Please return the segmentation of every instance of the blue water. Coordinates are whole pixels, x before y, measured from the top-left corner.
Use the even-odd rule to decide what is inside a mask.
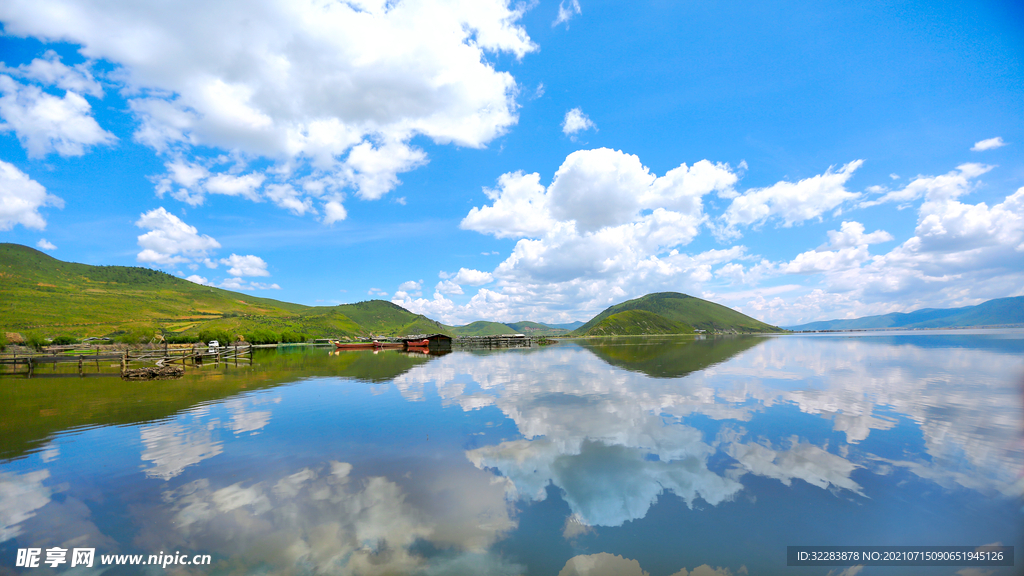
[[[94,567],[91,573],[319,574],[649,574],[653,576],[704,574],[958,574],[964,567],[786,567],[787,545],[1015,545],[1017,566],[988,568],[978,574],[1021,574],[1024,535],[1024,330],[759,337],[724,351],[708,342],[645,340],[628,350],[617,343],[565,342],[539,349],[451,353],[412,367],[386,380],[304,374],[300,369],[278,385],[197,405],[160,420],[66,430],[45,438],[41,448],[0,463],[0,572],[72,572],[70,566],[15,568],[18,548],[93,547],[98,554],[210,553],[210,567]]]

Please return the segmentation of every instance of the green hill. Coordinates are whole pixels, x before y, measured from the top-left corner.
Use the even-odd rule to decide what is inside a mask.
[[[625,310],[605,317],[586,329],[586,336],[631,335],[681,334],[691,334],[695,332],[691,326],[670,320],[658,314],[644,310]]]
[[[477,321],[464,326],[451,327],[451,334],[455,336],[490,336],[515,333],[517,331],[507,325],[495,322],[485,321]]]
[[[651,330],[664,330],[675,324],[677,329],[690,328],[685,333],[701,330],[711,333],[749,333],[782,332],[780,328],[771,326],[724,306],[698,298],[675,292],[651,294],[615,305],[607,309],[576,330],[572,334],[577,336],[623,334],[668,333],[664,332],[644,332],[646,321]],[[663,318],[665,322],[655,325],[650,315],[620,316],[626,311],[643,311]],[[592,333],[595,328],[602,331]],[[622,330],[617,333],[610,330]]]
[[[555,336],[568,334],[570,330],[530,321],[521,321],[513,323],[506,323],[509,327],[513,328],[516,333],[521,333],[530,336]]]
[[[318,307],[311,308],[302,315],[307,317],[326,310],[327,317],[333,315],[346,317],[356,323],[362,330],[371,332],[375,335],[388,335],[399,336],[404,335],[438,333],[453,334],[452,328],[424,316],[415,314],[391,302],[380,300],[372,300],[353,304],[346,304],[330,308]]]
[[[821,321],[790,327],[789,330],[843,330],[901,328],[911,329],[930,328],[949,328],[975,326],[992,326],[1024,324],[1024,296],[990,300],[975,306],[946,309],[923,309],[908,313],[895,313],[844,320]]]
[[[47,337],[66,335],[74,337],[102,336],[121,331],[162,332],[166,334],[195,335],[202,330],[219,330],[233,335],[259,330],[302,333],[310,337],[359,337],[374,334],[451,333],[451,328],[388,302],[379,300],[328,307],[309,307],[196,284],[160,271],[140,267],[98,266],[64,262],[29,247],[4,243],[0,248],[0,330],[25,333],[36,332]]]

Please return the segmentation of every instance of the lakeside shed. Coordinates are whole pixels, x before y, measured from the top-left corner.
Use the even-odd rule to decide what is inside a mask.
[[[424,339],[429,341],[429,348],[434,349],[452,349],[452,338],[444,334],[436,333],[438,334],[427,334],[406,336],[400,339],[403,343],[407,343],[411,341],[419,341]]]

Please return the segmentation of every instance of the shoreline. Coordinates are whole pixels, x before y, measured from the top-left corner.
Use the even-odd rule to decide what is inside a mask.
[[[790,334],[838,333],[859,332],[921,331],[954,330],[984,330],[1007,329],[1019,329],[1024,328],[1024,324],[1003,324],[999,325],[954,326],[948,327],[932,327],[924,328],[902,327],[871,328],[845,329],[814,330],[786,331]]]

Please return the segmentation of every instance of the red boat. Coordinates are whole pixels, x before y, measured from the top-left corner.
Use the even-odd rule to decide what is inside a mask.
[[[398,342],[380,342],[374,341],[374,347],[378,349],[403,349],[403,344]]]
[[[376,342],[362,342],[344,343],[336,341],[333,342],[338,350],[347,350],[370,349],[374,348]]]
[[[429,347],[430,341],[427,339],[421,339],[423,340],[406,341],[406,347],[411,348],[418,348]]]

